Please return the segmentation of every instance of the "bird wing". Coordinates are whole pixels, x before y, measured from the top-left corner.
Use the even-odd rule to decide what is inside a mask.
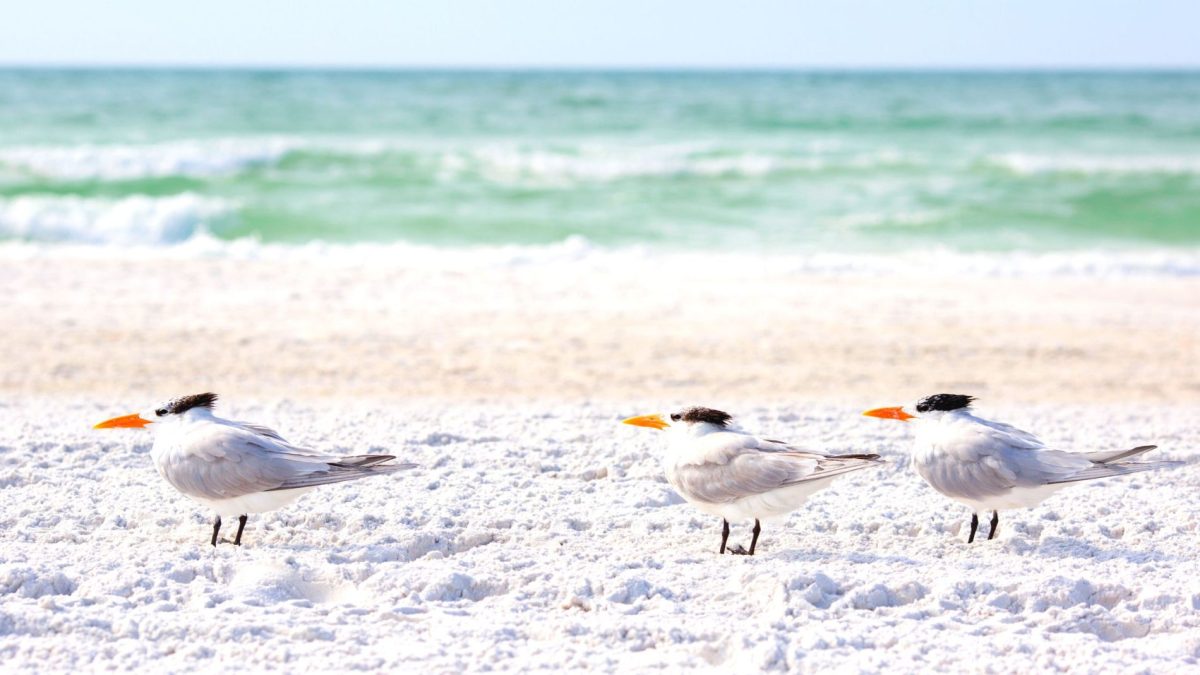
[[[249,422],[237,421],[228,423],[232,426],[237,426],[269,439],[287,443],[287,442],[279,433],[268,427]]]
[[[354,480],[373,475],[384,475],[416,467],[414,463],[379,463],[386,460],[380,460],[361,464],[346,465],[342,464],[331,464],[326,470],[309,473],[290,479],[272,490],[284,490],[315,486]],[[385,456],[390,460],[394,456]]]
[[[1138,447],[1122,451],[1109,451],[1082,453],[1062,453],[1070,457],[1087,459],[1092,465],[1068,475],[1054,478],[1051,483],[1061,483],[1103,478],[1156,469],[1181,466],[1183,462],[1166,460],[1150,461],[1126,461],[1158,447],[1151,445]]]
[[[258,492],[314,486],[407,468],[412,465],[388,465],[380,463],[394,458],[388,454],[345,457],[323,454],[276,440],[243,425],[206,425],[189,434],[180,450],[167,454],[162,469],[169,482],[182,492],[205,499],[220,500]]]
[[[1103,451],[1082,453],[1085,457],[1094,462],[1101,464],[1107,464],[1133,458],[1144,453],[1157,448],[1157,445],[1146,445],[1118,451]]]
[[[1032,449],[1042,448],[1046,445],[1033,434],[1011,425],[971,416],[970,420],[975,422],[974,431],[991,442],[1015,448]]]
[[[1035,487],[1113,475],[1125,472],[1115,466],[1098,464],[1085,455],[1049,449],[1033,435],[1006,424],[971,417],[968,423],[955,426],[952,433],[937,437],[937,447],[954,460],[923,465],[919,469],[924,478],[944,491],[961,498],[978,499],[1005,494],[1014,488]]]
[[[877,455],[857,455],[831,456],[799,450],[776,441],[767,441],[746,435],[729,433],[717,435],[698,461],[677,463],[668,478],[675,488],[695,499],[711,503],[723,503],[805,482],[827,478],[881,463]]]

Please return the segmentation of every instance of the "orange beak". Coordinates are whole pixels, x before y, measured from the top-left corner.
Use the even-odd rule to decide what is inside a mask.
[[[915,417],[905,412],[902,407],[886,407],[871,410],[864,412],[863,415],[873,417],[885,419],[892,419],[902,421],[906,421]]]
[[[142,418],[137,414],[132,414],[124,416],[113,418],[95,425],[94,429],[113,428],[142,428],[152,423]]]
[[[646,427],[661,430],[671,425],[659,415],[649,415],[633,417],[623,420],[623,424],[628,424],[636,426]]]

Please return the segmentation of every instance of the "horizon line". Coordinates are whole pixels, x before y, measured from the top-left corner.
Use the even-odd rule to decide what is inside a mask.
[[[780,65],[758,64],[738,65],[660,64],[624,65],[583,64],[570,65],[524,64],[338,64],[303,63],[242,63],[212,64],[181,62],[140,63],[122,62],[96,63],[56,62],[0,62],[0,70],[47,70],[204,71],[417,72],[637,72],[782,73],[888,73],[1108,73],[1185,73],[1200,72],[1200,64],[1108,65],[1058,65],[1052,64],[1026,65],[925,65],[917,64],[895,65]]]

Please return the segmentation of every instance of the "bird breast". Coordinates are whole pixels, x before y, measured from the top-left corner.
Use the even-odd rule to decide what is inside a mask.
[[[178,490],[184,491],[183,485],[184,481],[176,480],[181,468],[186,462],[181,439],[177,434],[164,434],[155,440],[151,453],[152,460],[158,473],[170,484]]]

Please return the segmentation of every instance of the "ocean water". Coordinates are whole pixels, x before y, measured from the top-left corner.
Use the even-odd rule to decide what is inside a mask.
[[[486,245],[549,245],[582,239],[602,249],[635,246],[676,250],[740,250],[843,254],[906,251],[1019,252],[1188,250],[1200,247],[1200,73],[477,72],[153,71],[0,70],[0,240],[84,244],[175,244],[198,236],[279,244],[389,242],[451,247]]]

